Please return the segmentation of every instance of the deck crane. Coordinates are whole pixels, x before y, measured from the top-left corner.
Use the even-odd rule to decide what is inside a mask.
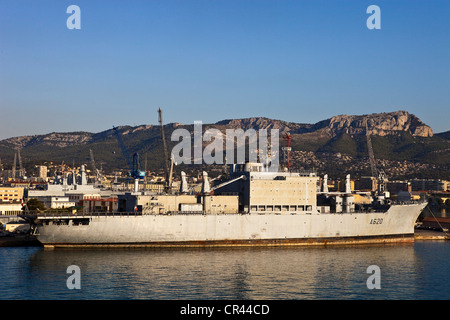
[[[221,175],[214,178],[209,179],[207,172],[203,171],[203,178],[201,183],[189,187],[187,183],[186,177],[186,173],[183,171],[181,171],[181,175],[182,179],[181,180],[180,193],[185,194],[193,191],[193,189],[201,185],[202,185],[202,189],[201,194],[212,194],[217,189],[227,185],[241,179],[246,180],[247,178],[244,174],[236,178],[230,180],[226,180],[226,181],[212,187],[211,186],[211,182],[222,179],[225,176]]]
[[[166,184],[165,187],[166,191],[170,192],[172,187],[172,183],[173,163],[173,154],[169,157],[165,138],[163,122],[162,117],[162,111],[160,107],[158,110],[160,128],[161,132],[161,137],[163,144],[165,172],[165,180]]]
[[[145,177],[145,172],[140,170],[140,166],[139,155],[138,153],[134,153],[132,159],[130,156],[127,149],[124,144],[120,134],[117,128],[113,126],[113,129],[115,133],[123,153],[128,163],[130,170],[130,171],[129,175],[135,179],[135,186],[134,191],[136,192],[138,191],[138,187],[139,179],[144,179]]]

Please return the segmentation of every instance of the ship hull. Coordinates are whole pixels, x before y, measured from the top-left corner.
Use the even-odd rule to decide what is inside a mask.
[[[67,224],[57,223],[55,219],[44,221],[38,225],[37,239],[45,246],[50,247],[177,247],[261,246],[323,245],[340,244],[403,242],[414,241],[414,224],[425,204],[391,206],[386,212],[372,213],[338,213],[310,214],[306,213],[288,214],[267,213],[263,214],[198,214],[95,216],[90,217],[88,225],[74,224],[75,219],[67,219]]]

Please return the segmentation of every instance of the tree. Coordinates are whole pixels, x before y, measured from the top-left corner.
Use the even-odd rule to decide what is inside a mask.
[[[44,211],[46,208],[43,202],[37,199],[33,199],[35,198],[28,200],[27,204],[28,210],[33,211]]]

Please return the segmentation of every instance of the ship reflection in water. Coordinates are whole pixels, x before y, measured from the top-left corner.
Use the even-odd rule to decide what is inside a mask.
[[[158,249],[85,250],[45,250],[41,248],[4,248],[3,255],[7,254],[13,259],[0,259],[3,272],[1,299],[218,299],[449,299],[448,282],[449,265],[443,257],[448,256],[450,249],[448,242],[418,242],[411,244],[330,247],[260,248]],[[69,265],[78,265],[81,271],[81,289],[68,290],[66,283],[69,276],[66,272]],[[366,269],[371,265],[377,265],[381,271],[381,289],[367,289],[368,274]]]

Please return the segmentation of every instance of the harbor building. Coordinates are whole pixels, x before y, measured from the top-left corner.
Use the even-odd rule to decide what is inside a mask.
[[[4,187],[0,187],[0,202],[4,202],[2,203],[9,202],[9,203],[16,202],[21,202],[23,198],[24,192],[24,188]]]
[[[42,181],[47,182],[48,178],[47,173],[48,175],[48,167],[46,166],[41,165],[37,167],[38,171],[38,175],[39,181]]]
[[[411,182],[412,191],[445,191],[449,190],[450,186],[450,185],[449,181],[438,179],[412,179]]]
[[[15,216],[22,213],[22,205],[20,202],[12,203],[1,203],[0,201],[0,216],[9,216],[13,215]]]
[[[398,194],[401,192],[407,192],[411,193],[412,191],[412,187],[410,182],[406,181],[388,181],[386,185],[388,191],[392,194]]]
[[[361,176],[356,182],[355,189],[360,190],[376,191],[378,187],[377,178],[369,176]]]
[[[24,188],[5,187],[0,187],[0,215],[16,215],[22,213],[22,203],[24,191]]]
[[[61,209],[73,207],[75,206],[75,202],[69,200],[69,197],[63,196],[44,196],[42,197],[38,197],[37,199],[43,202],[46,207],[52,209]]]
[[[108,198],[104,199],[100,198],[87,198],[80,201],[79,205],[83,207],[83,212],[87,213],[92,212],[110,212],[108,213],[117,212],[118,210],[118,199],[116,198]]]

